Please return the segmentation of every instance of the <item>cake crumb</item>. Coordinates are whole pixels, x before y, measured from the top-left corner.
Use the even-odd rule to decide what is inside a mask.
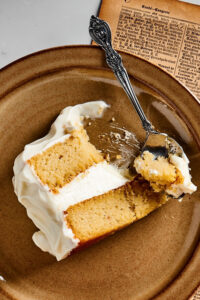
[[[116,159],[121,159],[122,157],[122,156],[118,154],[117,156],[116,154]]]
[[[113,122],[115,122],[115,118],[113,116],[111,120]]]
[[[103,108],[101,107],[99,107],[98,112],[99,115],[101,115],[103,111]]]
[[[109,163],[110,159],[110,155],[108,153],[105,155],[105,158]]]
[[[92,123],[90,122],[89,121],[88,126],[91,126]]]
[[[121,137],[119,133],[113,133],[113,135],[116,139],[120,139],[120,137]]]

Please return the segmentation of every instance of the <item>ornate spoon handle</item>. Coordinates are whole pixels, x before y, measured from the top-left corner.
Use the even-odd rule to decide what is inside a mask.
[[[122,63],[122,59],[120,55],[112,48],[111,37],[111,31],[109,25],[104,21],[94,16],[92,16],[90,20],[89,32],[93,40],[102,47],[106,54],[106,61],[108,65],[112,70],[124,89],[135,108],[141,120],[144,129],[148,132],[155,132],[152,127],[151,123],[146,117],[141,106],[133,89],[127,72]]]

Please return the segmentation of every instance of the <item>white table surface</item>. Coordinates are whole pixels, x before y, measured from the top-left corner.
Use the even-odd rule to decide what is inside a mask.
[[[47,48],[57,46],[75,44],[89,44],[91,40],[88,31],[89,19],[92,14],[96,15],[100,5],[101,0],[0,0],[0,68],[21,57],[36,51]],[[185,1],[200,5],[200,0],[183,0]]]

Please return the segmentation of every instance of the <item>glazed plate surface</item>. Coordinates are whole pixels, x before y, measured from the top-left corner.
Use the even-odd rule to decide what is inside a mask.
[[[200,230],[200,195],[199,190],[190,197],[186,196],[182,203],[172,199],[164,206],[142,220],[88,248],[74,254],[63,261],[57,262],[54,257],[36,247],[32,241],[32,235],[36,228],[26,214],[24,207],[18,202],[13,190],[12,182],[14,158],[23,150],[24,145],[31,142],[47,133],[51,124],[64,107],[90,101],[102,99],[111,105],[108,117],[115,116],[117,122],[136,134],[138,139],[142,139],[144,134],[137,116],[129,101],[111,71],[107,68],[103,52],[95,46],[76,46],[51,49],[31,55],[14,63],[0,71],[0,266],[0,299],[36,300],[109,300],[119,300],[173,299],[180,300],[187,299],[200,282],[200,247],[199,242]],[[133,56],[122,54],[123,60],[144,110],[157,129],[174,137],[183,147],[191,162],[193,180],[200,191],[200,150],[200,106],[196,99],[172,77],[151,64]],[[90,137],[97,146],[99,142],[99,135],[94,133]]]

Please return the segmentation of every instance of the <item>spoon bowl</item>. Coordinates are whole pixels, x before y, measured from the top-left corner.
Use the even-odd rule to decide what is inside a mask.
[[[167,158],[170,154],[175,154],[179,156],[180,157],[182,157],[184,152],[182,148],[177,142],[176,140],[170,137],[165,133],[161,133],[157,131],[153,131],[155,132],[147,132],[147,135],[143,147],[142,145],[141,154],[142,155],[144,151],[148,151],[152,153],[154,155],[155,159],[159,157],[160,156]]]

